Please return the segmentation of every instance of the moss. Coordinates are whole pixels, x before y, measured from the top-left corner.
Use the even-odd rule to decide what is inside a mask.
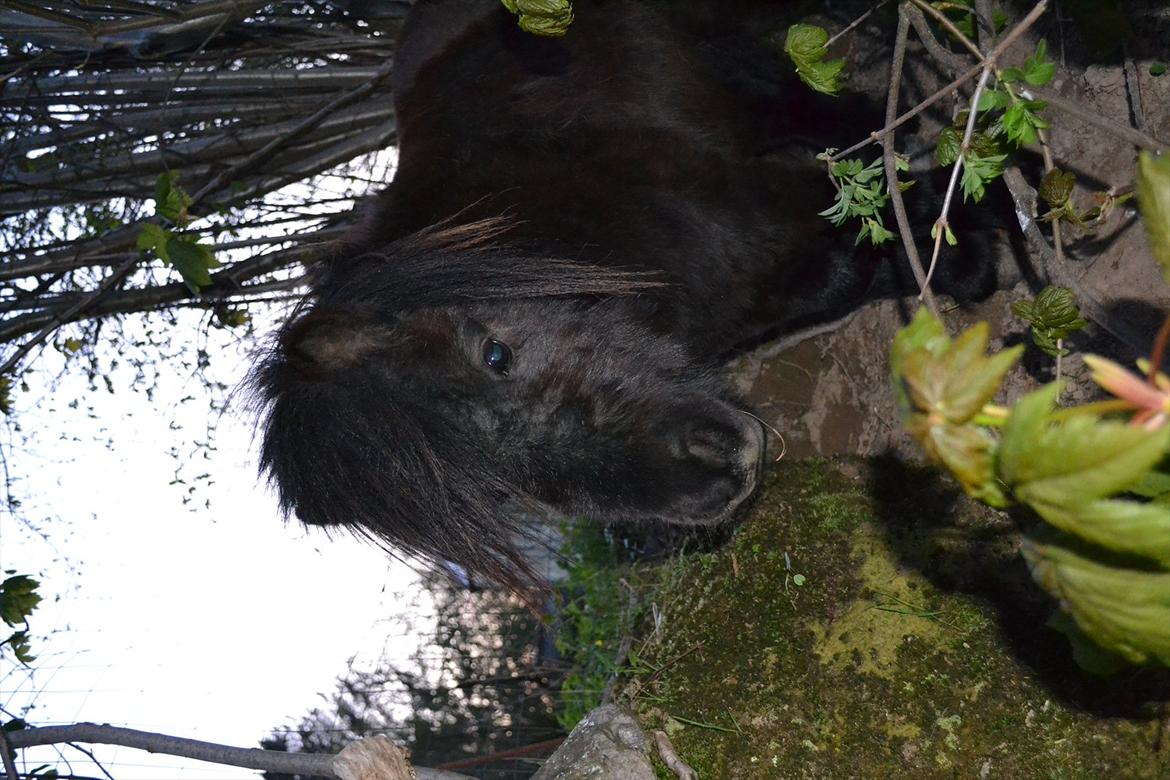
[[[1166,695],[1166,678],[1146,671],[1116,684],[1087,678],[1072,665],[1062,637],[1042,627],[1050,606],[1032,585],[1015,552],[1015,526],[1007,518],[966,501],[931,473],[880,460],[868,462],[804,462],[777,469],[753,514],[724,549],[662,568],[656,585],[642,598],[661,614],[661,625],[638,649],[636,670],[622,692],[649,728],[668,728],[678,752],[705,778],[804,778],[862,776],[968,777],[983,772],[1002,777],[1170,777],[1170,751],[1153,749],[1158,733],[1150,699]]]

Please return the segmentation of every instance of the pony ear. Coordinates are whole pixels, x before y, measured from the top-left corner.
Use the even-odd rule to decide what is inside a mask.
[[[326,307],[319,307],[293,320],[279,336],[279,349],[286,357],[291,367],[304,376],[311,378],[323,378],[340,374],[368,360],[376,354],[385,350],[392,337],[391,329],[360,312]]]

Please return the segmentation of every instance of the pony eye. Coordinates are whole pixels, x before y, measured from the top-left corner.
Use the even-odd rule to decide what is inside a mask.
[[[502,342],[492,339],[486,339],[483,344],[482,356],[485,365],[500,374],[506,376],[512,360],[512,350]]]

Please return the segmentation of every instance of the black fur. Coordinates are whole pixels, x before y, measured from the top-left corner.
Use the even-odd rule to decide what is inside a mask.
[[[262,461],[287,511],[312,524],[348,526],[416,556],[451,561],[522,590],[536,581],[514,544],[520,512],[710,524],[726,521],[754,490],[764,450],[762,430],[716,377],[720,357],[749,339],[844,314],[871,296],[896,290],[900,274],[815,213],[833,201],[824,171],[799,133],[808,132],[823,146],[880,125],[875,116],[857,117],[835,131],[825,116],[841,116],[842,105],[818,100],[783,75],[787,67],[760,42],[769,25],[732,4],[578,0],[571,32],[562,40],[539,39],[521,32],[497,0],[438,0],[417,5],[401,40],[394,84],[401,153],[397,175],[358,233],[315,268],[313,288],[255,371],[253,385],[264,411]]]

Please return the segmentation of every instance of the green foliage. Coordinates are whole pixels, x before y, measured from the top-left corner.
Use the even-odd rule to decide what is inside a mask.
[[[1047,106],[1046,102],[1035,100],[1018,100],[1007,108],[1000,119],[999,128],[1008,141],[1016,145],[1035,143],[1038,139],[1038,131],[1049,128],[1049,123],[1037,114]]]
[[[1144,151],[1139,157],[1136,186],[1139,205],[1153,255],[1159,264],[1166,279],[1170,282],[1170,154],[1164,154],[1156,158]]]
[[[946,15],[954,23],[956,28],[965,36],[972,39],[976,38],[976,23],[974,13],[970,0],[936,0],[930,3],[932,7]]]
[[[185,227],[190,220],[188,209],[194,201],[177,183],[178,173],[169,171],[161,174],[156,178],[155,195],[155,205],[156,213],[171,223],[180,227]]]
[[[1093,415],[1079,415],[1058,419],[1052,417],[1058,389],[1055,382],[1022,398],[1014,407],[1004,427],[998,462],[998,476],[1011,487],[1017,500],[1027,504],[1054,527],[1116,552],[1146,557],[1170,567],[1170,513],[1165,506],[1110,496],[1129,489],[1158,464],[1167,450],[1165,431],[1149,430]]]
[[[833,206],[818,213],[838,227],[849,219],[861,220],[861,227],[855,241],[859,243],[867,237],[875,247],[893,238],[896,234],[886,228],[882,219],[881,212],[889,200],[882,159],[878,158],[867,166],[861,160],[853,159],[832,162],[829,172],[837,187],[837,193]],[[908,171],[908,161],[899,155],[896,159],[897,171]],[[828,161],[835,150],[830,149],[818,155],[818,159]]]
[[[210,248],[189,237],[153,223],[145,223],[135,243],[139,250],[149,252],[177,270],[188,288],[194,293],[211,284],[210,270],[221,265]]]
[[[1037,142],[1038,131],[1049,128],[1049,123],[1038,114],[1047,106],[1044,101],[1023,99],[1018,93],[1015,86],[1022,82],[1032,86],[1041,86],[1048,83],[1055,73],[1056,65],[1047,60],[1047,45],[1042,39],[1033,54],[1025,62],[1021,68],[1008,68],[999,72],[997,86],[982,90],[977,106],[978,113],[988,115],[981,118],[980,126],[985,128],[989,135],[995,136],[1012,146]],[[980,150],[979,154],[966,156],[965,161],[970,166],[972,156],[989,157],[994,154],[988,150]]]
[[[136,240],[136,247],[141,251],[150,253],[178,271],[185,284],[194,294],[211,284],[210,271],[222,265],[215,258],[213,249],[181,231],[191,219],[188,209],[192,203],[190,196],[176,184],[177,175],[168,171],[157,178],[155,192],[156,214],[178,229],[174,229],[155,223],[145,223]]]
[[[1033,301],[1018,301],[1012,304],[1013,313],[1031,324],[1032,338],[1037,347],[1052,357],[1067,355],[1069,351],[1060,347],[1057,343],[1068,338],[1072,332],[1083,329],[1088,323],[1081,318],[1071,292],[1068,288],[1050,285],[1042,290]]]
[[[1084,633],[1099,645],[1135,664],[1158,664],[1170,667],[1170,572],[1121,567],[1102,562],[1078,553],[1074,547],[1056,543],[1049,544],[1026,539],[1021,551],[1028,563],[1035,579],[1044,589],[1058,599]]]
[[[1095,193],[1096,204],[1082,212],[1073,201],[1072,195],[1076,180],[1075,174],[1054,167],[1044,175],[1039,187],[1039,193],[1050,209],[1039,218],[1043,221],[1050,222],[1059,221],[1067,224],[1084,233],[1093,232],[1102,220],[1110,214],[1114,208],[1128,200],[1133,194],[1116,195],[1111,190]]]
[[[0,376],[0,413],[7,415],[11,413],[12,407],[12,378],[7,376]]]
[[[37,593],[39,582],[30,576],[8,573],[12,575],[0,583],[0,618],[11,628],[22,627],[0,643],[0,648],[7,646],[19,662],[27,664],[36,659],[31,653],[27,628],[27,619],[43,598]]]
[[[969,423],[997,393],[1004,377],[1019,358],[1023,347],[1014,347],[990,358],[985,356],[989,338],[987,323],[980,323],[954,340],[947,336],[940,322],[924,309],[920,309],[912,323],[897,334],[892,348],[891,364],[903,422],[931,457],[945,464],[954,474],[968,494],[993,506],[1005,507],[1007,500],[994,474],[992,457],[994,441],[988,432]]]
[[[964,166],[961,177],[961,185],[965,200],[969,198],[975,202],[979,202],[984,197],[987,184],[1002,175],[1006,158],[1006,154],[996,154],[984,157],[970,149],[964,158]]]
[[[572,3],[568,0],[500,0],[509,12],[518,15],[518,24],[521,29],[531,34],[544,37],[561,37],[565,35],[574,18]]]
[[[815,91],[835,97],[841,91],[840,78],[845,64],[843,59],[825,60],[827,43],[829,39],[827,31],[816,25],[796,24],[789,27],[784,45],[784,50],[796,67],[796,71],[804,83]]]
[[[1042,179],[1039,189],[1039,194],[1052,209],[1062,208],[1069,202],[1076,179],[1075,175],[1070,172],[1065,172],[1058,168],[1053,168]]]
[[[991,133],[979,130],[973,132],[965,151],[962,144],[969,112],[963,110],[956,118],[952,126],[946,128],[940,133],[934,156],[940,166],[949,166],[955,163],[959,155],[963,155],[964,167],[960,181],[965,199],[971,199],[977,202],[983,198],[988,183],[1002,175],[1007,152]],[[1007,95],[992,91],[992,95]],[[985,97],[990,93],[984,92]]]
[[[1155,62],[1149,66],[1149,72],[1151,76],[1158,77],[1163,75],[1167,72],[1168,68],[1165,63]]]
[[[935,317],[921,309],[912,323],[897,334],[891,353],[893,378],[906,427],[931,457],[947,466],[971,496],[996,507],[1023,503],[1045,522],[1030,538],[1023,551],[1037,583],[1061,602],[1077,629],[1062,628],[1089,669],[1105,670],[1110,653],[1134,663],[1170,665],[1170,439],[1165,418],[1154,415],[1170,403],[1170,380],[1159,377],[1156,391],[1109,362],[1094,358],[1095,379],[1143,412],[1128,420],[1106,417],[1100,407],[1055,408],[1060,385],[1053,383],[1022,397],[1009,412],[986,405],[998,391],[1006,372],[1019,356],[1019,347],[987,357],[987,325],[982,322],[952,340]],[[1034,301],[1018,308],[1046,329],[1045,338],[1081,322],[1068,295],[1050,287]],[[1103,655],[1076,644],[1086,637],[1105,651]],[[1003,426],[998,438],[989,425],[994,421]]]
[[[572,667],[561,688],[557,718],[560,725],[568,732],[591,710],[600,704],[603,691],[617,670],[618,650],[634,616],[628,613],[628,596],[620,581],[619,567],[621,563],[602,530],[596,526],[579,523],[564,527],[566,540],[562,552],[569,577],[564,585],[565,596],[561,605],[556,641],[557,650]]]
[[[1047,61],[1047,45],[1045,40],[1041,39],[1038,43],[1035,52],[1025,62],[1022,68],[1007,68],[1000,72],[999,79],[1002,83],[1010,83],[1024,81],[1033,86],[1043,86],[1050,82],[1056,71],[1055,63]]]
[[[245,309],[233,308],[217,308],[215,311],[216,322],[222,327],[231,328],[242,327],[250,324],[251,320],[250,316]]]

